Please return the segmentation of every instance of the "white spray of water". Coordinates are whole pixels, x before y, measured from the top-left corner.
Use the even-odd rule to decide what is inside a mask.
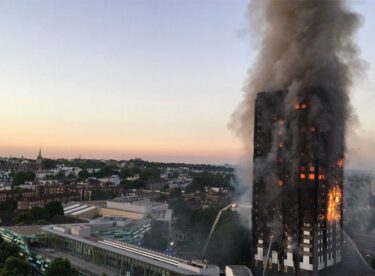
[[[263,269],[263,274],[261,275],[265,276],[266,274],[267,266],[269,258],[270,253],[273,240],[273,236],[271,236],[270,241],[267,252],[266,259],[264,262]]]

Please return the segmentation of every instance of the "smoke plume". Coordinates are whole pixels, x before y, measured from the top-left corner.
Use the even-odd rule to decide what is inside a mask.
[[[259,51],[255,63],[249,71],[243,90],[243,99],[233,114],[230,123],[230,128],[242,139],[246,157],[252,157],[253,146],[254,114],[254,102],[257,93],[261,91],[283,91],[287,92],[283,106],[288,123],[280,131],[287,133],[283,138],[273,138],[273,146],[268,157],[254,165],[262,167],[263,174],[254,177],[267,177],[274,182],[272,171],[274,171],[276,153],[271,151],[276,150],[278,144],[288,142],[291,146],[284,153],[285,160],[292,160],[301,154],[302,143],[307,154],[316,154],[320,156],[307,156],[306,159],[311,159],[327,160],[327,164],[331,163],[331,158],[338,158],[337,153],[343,150],[337,147],[345,143],[337,140],[347,132],[347,125],[351,123],[353,113],[350,105],[349,94],[353,79],[363,68],[363,63],[359,56],[359,50],[353,39],[356,31],[363,21],[359,15],[351,11],[346,1],[342,0],[327,1],[317,0],[252,0],[248,6],[248,14],[251,27],[259,41]],[[296,103],[308,103],[309,107],[306,117],[306,124],[322,133],[327,141],[327,148],[319,152],[313,150],[315,143],[308,136],[301,138],[300,131],[294,109]],[[251,190],[249,178],[251,170],[249,165],[245,175],[239,177],[248,181],[243,184]]]

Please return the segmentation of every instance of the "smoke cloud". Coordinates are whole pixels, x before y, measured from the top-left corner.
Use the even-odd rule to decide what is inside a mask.
[[[255,62],[249,72],[243,90],[243,99],[233,114],[230,123],[230,128],[242,139],[247,160],[252,157],[253,151],[254,109],[254,103],[257,93],[261,91],[283,91],[287,92],[283,106],[288,124],[278,131],[288,133],[280,138],[273,137],[273,146],[269,156],[255,165],[261,168],[262,173],[253,177],[262,177],[266,176],[274,183],[272,171],[274,171],[277,145],[281,143],[289,143],[288,150],[283,153],[286,160],[292,160],[300,156],[302,143],[306,153],[306,159],[311,160],[315,159],[324,160],[329,164],[333,162],[332,158],[337,159],[337,152],[343,152],[342,146],[346,142],[338,141],[348,130],[347,126],[355,121],[349,98],[353,78],[363,70],[365,64],[359,57],[359,50],[354,41],[354,34],[362,22],[361,16],[351,11],[346,1],[342,0],[329,1],[313,0],[252,0],[248,6],[248,16],[250,25],[258,41],[259,51]],[[295,103],[308,103],[309,107],[306,116],[306,125],[320,132],[327,141],[326,149],[321,151],[313,150],[316,145],[310,136],[301,137],[295,110]],[[251,191],[251,168],[248,162],[238,179],[246,179],[241,185]]]

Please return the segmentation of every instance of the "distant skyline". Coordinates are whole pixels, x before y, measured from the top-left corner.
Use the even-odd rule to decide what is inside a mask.
[[[189,0],[185,1],[173,0],[92,1],[77,0],[0,1],[0,31],[2,39],[0,46],[0,126],[0,155],[36,158],[40,146],[43,156],[53,158],[65,157],[102,158],[127,159],[138,157],[150,160],[198,163],[235,163],[241,155],[241,143],[227,127],[231,114],[241,99],[241,90],[249,68],[256,54],[245,16],[248,0]],[[362,51],[362,56],[370,65],[366,76],[358,80],[353,88],[352,101],[360,123],[358,128],[359,138],[350,144],[349,163],[350,167],[375,168],[375,121],[373,117],[375,79],[374,70],[371,65],[375,63],[374,37],[372,32],[375,27],[375,1],[350,1],[364,18],[364,24],[358,35],[358,44]]]

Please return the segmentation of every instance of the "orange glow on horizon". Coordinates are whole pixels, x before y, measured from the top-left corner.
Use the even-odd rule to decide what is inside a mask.
[[[159,160],[169,162],[212,163],[219,163],[236,162],[243,152],[242,148],[239,144],[231,145],[224,145],[212,143],[209,145],[205,143],[196,145],[191,142],[181,143],[176,142],[168,144],[164,143],[146,143],[146,141],[142,141],[130,143],[129,141],[122,143],[114,141],[112,144],[108,143],[98,143],[98,141],[89,141],[85,144],[77,143],[79,141],[67,143],[61,145],[45,140],[31,145],[20,143],[24,141],[16,141],[13,143],[0,143],[0,156],[9,156],[35,158],[40,146],[42,149],[42,156],[49,158],[77,158],[80,154],[83,158],[106,159],[130,159],[136,157],[152,160]]]

